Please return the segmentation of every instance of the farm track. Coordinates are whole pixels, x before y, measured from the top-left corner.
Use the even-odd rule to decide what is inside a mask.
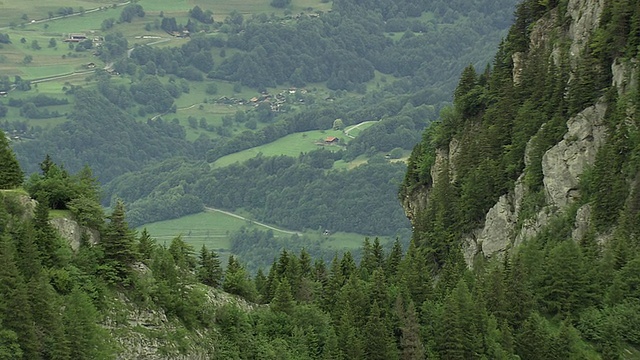
[[[103,7],[92,8],[81,13],[80,12],[67,15],[64,15],[48,18],[37,20],[33,20],[30,22],[19,24],[25,26],[29,25],[33,25],[43,23],[50,21],[58,20],[67,18],[75,16],[80,16],[95,12],[102,10]],[[114,4],[115,6],[119,7],[127,5],[131,3],[131,1],[126,1],[126,2]],[[7,26],[3,27],[0,27],[0,30],[6,30],[11,28],[11,26]]]
[[[69,77],[80,75],[85,75],[94,73],[94,70],[86,70],[88,71],[83,71],[67,73],[60,74],[54,75],[47,77],[38,79],[30,80],[31,83],[34,84],[50,81],[56,80],[64,78]]]
[[[275,227],[256,221],[252,220],[236,214],[222,210],[209,207],[205,207],[205,210],[211,212],[217,212],[240,219],[246,221],[248,221],[252,223],[272,230],[287,234],[294,235],[299,235],[299,236],[303,235],[302,233],[290,231],[279,229]]]
[[[371,123],[373,122],[377,122],[380,120],[376,120],[372,121],[365,121],[355,125],[345,128],[344,133],[346,136],[352,139],[356,137],[353,136],[348,134],[351,132],[351,131],[356,129],[365,124]]]

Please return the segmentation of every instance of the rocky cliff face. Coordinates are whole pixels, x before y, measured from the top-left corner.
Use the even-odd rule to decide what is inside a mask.
[[[88,228],[80,225],[74,220],[66,218],[55,218],[50,220],[50,224],[56,229],[63,238],[67,240],[74,251],[77,251],[80,246],[82,234],[87,233],[90,244],[97,244],[100,239],[100,235],[97,230]]]
[[[217,336],[213,330],[208,330],[195,333],[185,331],[183,326],[176,320],[169,319],[161,309],[153,309],[136,306],[130,300],[121,295],[114,303],[119,305],[111,310],[111,316],[105,325],[115,337],[119,351],[118,360],[142,359],[151,360],[203,360],[210,359],[215,350]],[[233,305],[250,312],[254,306],[243,299],[223,292],[217,289],[206,288],[208,302],[216,308],[226,305]],[[149,271],[142,268],[138,271]]]
[[[541,161],[545,199],[545,205],[536,215],[523,218],[522,203],[528,192],[521,175],[510,190],[499,198],[486,214],[482,226],[467,233],[463,241],[463,251],[466,262],[471,267],[477,255],[487,258],[500,257],[507,251],[539,233],[553,217],[563,214],[579,197],[579,181],[584,171],[594,164],[598,150],[607,141],[607,132],[604,121],[608,106],[604,98],[600,98],[595,105],[589,106],[567,120],[567,130],[560,141],[545,152]],[[574,81],[573,72],[577,65],[577,59],[585,53],[590,37],[598,26],[604,7],[604,0],[569,0],[564,17],[555,10],[551,11],[531,26],[529,52],[545,48],[550,55],[549,61],[558,64],[561,43],[568,44],[571,73],[569,82]],[[616,61],[611,65],[612,83],[622,95],[637,87],[636,63]],[[435,174],[448,171],[450,181],[455,181],[455,168],[457,149],[464,145],[454,138],[447,147],[436,150],[436,160],[431,169],[432,178],[437,179]],[[425,208],[430,188],[425,187],[412,192],[402,200],[409,219],[415,219],[418,211]],[[580,240],[588,230],[591,210],[589,205],[582,205],[576,213],[573,235],[574,240]],[[527,53],[517,52],[511,55],[512,65],[512,81],[516,85],[523,81],[522,74],[527,64]],[[529,144],[524,157],[525,167],[531,164]],[[561,17],[565,23],[560,25]]]
[[[500,256],[511,247],[515,247],[530,237],[534,236],[548,223],[551,218],[567,209],[578,197],[578,185],[581,175],[587,167],[594,164],[597,151],[607,137],[603,121],[607,105],[600,101],[567,121],[568,130],[561,141],[546,152],[542,159],[543,179],[547,205],[532,218],[526,219],[520,227],[518,221],[526,189],[522,183],[522,175],[517,181],[514,188],[509,194],[501,196],[499,200],[487,213],[484,226],[465,239],[463,249],[466,261],[470,267],[478,253],[488,258]],[[576,241],[586,232],[589,209],[587,205],[577,214],[574,234]]]

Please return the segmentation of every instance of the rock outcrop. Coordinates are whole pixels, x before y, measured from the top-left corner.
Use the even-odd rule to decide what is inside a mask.
[[[562,209],[578,197],[578,187],[580,176],[587,166],[594,164],[597,151],[606,139],[606,129],[604,123],[604,118],[607,105],[601,101],[586,109],[567,122],[568,131],[560,142],[545,153],[542,160],[542,166],[544,177],[544,182],[547,204]]]
[[[195,333],[186,331],[177,319],[168,318],[164,311],[160,309],[152,309],[139,307],[121,295],[114,303],[119,305],[112,310],[112,315],[104,325],[108,328],[116,340],[119,351],[118,360],[142,359],[151,360],[203,360],[210,359],[215,351],[217,335],[213,329],[203,330]],[[228,305],[236,306],[246,312],[253,310],[256,305],[252,304],[237,296],[226,293],[220,290],[202,285],[195,285],[205,292],[208,305],[213,309]]]
[[[97,230],[79,225],[75,220],[64,218],[52,218],[49,222],[60,234],[63,238],[67,240],[74,251],[77,251],[80,247],[82,235],[85,232],[88,236],[88,240],[90,244],[97,244],[100,238],[100,234]]]
[[[592,31],[597,28],[604,6],[604,0],[570,0],[567,7],[567,15],[571,20],[567,36],[571,41],[570,50],[570,54],[573,59],[578,58],[583,52],[587,44]]]
[[[603,122],[607,106],[601,101],[586,109],[567,121],[568,130],[561,141],[546,152],[542,158],[543,180],[547,205],[533,218],[523,220],[520,228],[518,222],[522,200],[525,194],[521,177],[510,194],[501,196],[498,201],[486,214],[484,225],[478,232],[478,237],[471,236],[467,239],[463,249],[468,265],[472,267],[472,260],[479,252],[486,257],[499,257],[512,246],[517,246],[528,238],[537,234],[548,222],[551,216],[561,212],[577,199],[580,176],[587,167],[594,164],[597,151],[606,139],[606,132]],[[586,232],[581,222],[576,222],[576,227],[582,229],[575,232],[576,236]],[[578,214],[583,220],[584,211]]]

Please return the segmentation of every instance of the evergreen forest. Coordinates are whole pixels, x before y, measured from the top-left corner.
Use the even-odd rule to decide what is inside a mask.
[[[3,133],[0,142],[0,359],[109,359],[141,357],[207,359],[631,359],[640,357],[640,233],[639,180],[640,126],[636,110],[640,104],[640,81],[637,60],[640,41],[640,2],[632,0],[585,1],[579,7],[571,0],[525,0],[516,8],[514,21],[490,65],[478,71],[473,64],[463,69],[450,106],[438,107],[439,116],[421,125],[415,122],[429,112],[428,91],[417,86],[390,98],[367,93],[357,102],[346,98],[328,106],[290,114],[254,132],[207,145],[187,142],[179,124],[158,118],[139,123],[109,96],[128,91],[145,93],[143,82],[157,82],[143,75],[136,91],[103,85],[104,89],[72,89],[76,98],[73,120],[43,132],[47,147],[24,141],[12,147]],[[348,65],[329,64],[317,58],[313,68],[297,67],[299,59],[269,51],[287,45],[258,40],[272,29],[257,18],[245,29],[243,18],[229,19],[227,40],[244,51],[205,75],[241,82],[245,86],[264,86],[312,75],[341,90],[367,81],[372,69],[403,72],[405,68],[395,63],[412,57],[377,58],[374,54],[390,44],[372,35],[363,44],[348,38],[377,25],[399,26],[425,11],[422,1],[338,1],[333,4],[336,14],[298,26],[319,26],[349,14],[366,13],[370,21],[337,24],[349,28],[343,41],[306,49],[328,51],[321,46],[340,46]],[[159,218],[189,213],[179,209],[212,206],[249,209],[262,219],[293,228],[322,225],[326,216],[337,226],[360,226],[362,234],[391,234],[402,216],[383,198],[376,199],[390,209],[376,211],[367,200],[394,187],[411,220],[412,233],[408,246],[398,240],[387,246],[374,236],[364,238],[359,251],[327,254],[295,238],[274,245],[273,233],[242,229],[234,243],[236,252],[250,254],[244,258],[231,255],[224,262],[215,249],[193,247],[179,236],[162,245],[145,231],[135,232],[128,222],[145,223],[152,213]],[[351,148],[337,152],[319,150],[292,157],[259,157],[220,169],[209,165],[242,138],[250,144],[261,131],[298,131],[317,122],[351,121],[360,111],[387,111],[383,117],[415,126],[407,131],[419,135],[406,167],[389,163],[381,156],[353,170],[329,169],[339,157],[355,156]],[[590,127],[604,129],[595,154],[560,207],[549,193],[549,151],[559,144],[583,141],[567,135],[573,126],[602,109],[602,117]],[[516,192],[522,188],[516,227],[519,232],[542,217],[547,221],[520,242],[511,242],[501,254],[466,256],[469,239],[486,225],[493,206]],[[251,57],[261,54],[273,61],[289,62],[294,73],[263,72],[264,78],[244,79],[235,66],[256,66]],[[102,151],[81,142],[92,131],[112,134],[120,140],[101,144],[123,158],[104,169],[87,160],[108,162]],[[54,228],[52,215],[61,210],[70,211],[82,230],[73,242]],[[577,19],[584,14],[597,14],[581,49],[574,49]],[[161,57],[164,50],[144,48],[123,62],[140,65],[142,56]],[[247,249],[265,248],[273,259],[264,267]],[[337,203],[335,209],[309,205],[322,195]],[[47,154],[51,146],[70,159],[63,165]],[[406,86],[429,73],[411,67]],[[172,107],[148,93],[146,107]],[[76,143],[76,153],[58,146],[57,139]],[[151,61],[169,74],[174,62]],[[339,74],[343,66],[358,68],[348,79]],[[106,213],[101,203],[104,191],[112,206]],[[200,10],[192,15],[206,23],[210,17]],[[252,180],[261,191],[243,191]],[[113,123],[130,130],[116,133]],[[131,7],[131,17],[141,13]],[[175,20],[161,24],[172,28]],[[30,146],[29,155],[18,155]],[[379,9],[375,16],[365,9]]]

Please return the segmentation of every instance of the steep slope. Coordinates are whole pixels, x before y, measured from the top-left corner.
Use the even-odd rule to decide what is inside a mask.
[[[401,195],[404,207],[415,228],[414,242],[433,249],[433,259],[438,268],[448,261],[452,249],[462,249],[466,263],[471,267],[479,254],[485,258],[500,257],[511,248],[538,234],[556,219],[570,217],[572,224],[572,239],[580,242],[586,235],[595,233],[601,240],[620,226],[621,214],[636,215],[634,200],[637,172],[635,153],[637,149],[637,77],[638,5],[633,1],[571,0],[546,2],[526,1],[516,11],[517,19],[497,54],[492,68],[478,75],[472,67],[466,69],[456,90],[454,107],[443,112],[440,122],[425,133],[423,140],[414,150]]]

